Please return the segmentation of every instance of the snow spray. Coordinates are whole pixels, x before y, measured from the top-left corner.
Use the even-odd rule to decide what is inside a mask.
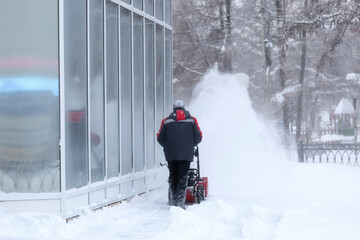
[[[228,74],[220,73],[215,69],[211,69],[195,88],[189,110],[197,118],[203,134],[203,142],[199,144],[202,175],[209,177],[209,185],[210,195],[229,197],[233,199],[241,198],[244,194],[255,194],[275,196],[283,191],[283,184],[286,180],[289,170],[286,163],[286,153],[277,144],[277,135],[262,121],[258,117],[252,108],[247,89],[249,78],[246,74]]]

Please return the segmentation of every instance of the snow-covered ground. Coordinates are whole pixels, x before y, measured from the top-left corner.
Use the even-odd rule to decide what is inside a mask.
[[[256,115],[252,109],[246,88],[243,86],[247,77],[243,75],[223,75],[212,69],[195,90],[196,95],[190,107],[190,111],[198,120],[205,138],[200,145],[201,174],[209,177],[210,195],[207,200],[199,205],[192,205],[185,210],[167,205],[167,191],[166,187],[135,198],[129,203],[125,202],[113,207],[104,208],[95,212],[86,211],[79,218],[67,223],[57,215],[30,213],[12,213],[4,209],[0,209],[0,239],[28,240],[37,239],[86,239],[91,240],[110,239],[197,239],[296,240],[360,240],[360,168],[331,164],[300,164],[296,162],[296,155],[282,150],[277,144],[276,134],[262,121]]]
[[[335,134],[327,134],[320,137],[320,142],[335,142],[350,143],[354,143],[354,136],[346,136]]]

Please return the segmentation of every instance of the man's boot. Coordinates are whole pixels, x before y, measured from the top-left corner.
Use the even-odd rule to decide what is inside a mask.
[[[175,191],[171,189],[170,185],[169,188],[168,195],[169,205],[172,206],[176,206],[176,201],[177,203]]]
[[[178,186],[176,195],[177,199],[176,206],[180,207],[184,209],[185,209],[186,194],[187,180],[187,174],[180,179],[179,180],[179,184]]]

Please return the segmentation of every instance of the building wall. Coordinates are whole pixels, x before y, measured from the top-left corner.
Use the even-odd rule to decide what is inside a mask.
[[[40,34],[53,44],[40,44],[35,40],[33,46],[39,52],[52,52],[51,59],[55,64],[53,81],[56,87],[51,88],[53,101],[49,101],[45,96],[37,94],[38,100],[34,105],[51,104],[51,126],[55,143],[52,147],[52,154],[42,153],[51,164],[47,165],[52,175],[48,177],[40,176],[40,186],[46,185],[46,180],[55,186],[24,191],[15,183],[13,189],[6,189],[0,184],[0,188],[8,204],[13,199],[12,194],[16,191],[24,194],[16,196],[16,200],[23,200],[51,199],[52,204],[57,199],[62,216],[67,217],[76,214],[78,208],[86,206],[94,208],[123,199],[159,186],[163,182],[160,176],[164,169],[159,169],[159,162],[163,160],[163,153],[156,141],[156,133],[163,117],[171,111],[172,93],[172,51],[171,0],[135,0],[131,1],[107,0],[14,0],[11,4],[0,2],[0,9],[12,8],[21,9],[29,14],[28,18],[36,20],[29,28],[43,22],[50,26],[48,32]],[[0,25],[0,29],[12,29],[17,37],[29,30],[14,27],[26,21],[23,19],[10,28],[6,24]],[[5,96],[1,79],[4,75],[0,59],[0,99]],[[17,92],[11,96],[24,104],[28,99],[17,97]],[[0,51],[6,51],[1,46],[8,43],[0,37]],[[13,172],[19,172],[19,163],[11,167]],[[0,103],[0,127],[3,119]],[[39,175],[40,169],[33,169],[34,175]],[[26,193],[39,193],[35,197]],[[40,75],[47,71],[40,70]],[[26,160],[20,157],[20,162]],[[0,164],[0,170],[5,169]],[[32,5],[27,2],[38,3]]]

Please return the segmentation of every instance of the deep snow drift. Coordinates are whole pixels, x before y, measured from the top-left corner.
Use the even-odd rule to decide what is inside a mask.
[[[182,239],[200,239],[293,240],[360,240],[360,168],[329,164],[299,164],[276,144],[276,134],[263,122],[257,118],[251,106],[247,91],[244,86],[246,75],[223,75],[212,69],[204,78],[195,91],[194,99],[189,108],[191,113],[197,117],[205,139],[200,145],[200,155],[202,175],[209,175],[210,197],[199,205],[189,206],[186,211],[166,205],[167,187],[133,199],[129,204],[125,202],[115,207],[108,208],[95,212],[87,211],[77,219],[67,224],[60,217],[47,214],[23,213],[11,213],[4,209],[0,209],[0,239],[87,239],[92,240],[107,239]]]

